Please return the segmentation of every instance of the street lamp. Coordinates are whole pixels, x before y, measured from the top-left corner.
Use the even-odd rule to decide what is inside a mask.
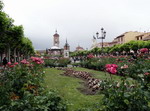
[[[102,39],[102,48],[101,46],[102,49],[102,53],[103,51],[103,38],[104,40],[106,36],[106,32],[103,27],[102,29],[101,27],[101,35],[100,37],[98,31],[96,34],[97,39]]]

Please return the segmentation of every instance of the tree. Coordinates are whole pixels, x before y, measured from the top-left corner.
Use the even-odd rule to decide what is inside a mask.
[[[24,36],[23,29],[23,27],[21,26],[13,26],[15,25],[12,26],[8,29],[6,33],[7,37],[5,44],[7,44],[8,52],[8,57],[10,62],[10,59],[11,51],[14,53],[11,55],[14,55],[14,62],[16,62],[16,51],[21,41],[23,36]]]
[[[32,45],[32,43],[27,37],[23,37],[21,42],[20,47],[21,51],[20,49],[21,55],[23,55],[23,58],[27,58],[26,59],[30,56],[28,55],[34,54],[34,49]]]
[[[0,10],[1,12],[3,8],[3,4],[4,5],[2,1],[0,1]]]

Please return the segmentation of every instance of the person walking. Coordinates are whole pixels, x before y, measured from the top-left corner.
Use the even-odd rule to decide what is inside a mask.
[[[3,58],[3,62],[4,68],[5,68],[8,62],[6,58],[6,57]]]

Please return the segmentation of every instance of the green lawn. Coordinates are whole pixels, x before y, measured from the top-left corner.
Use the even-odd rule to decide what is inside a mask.
[[[102,99],[102,95],[85,95],[80,92],[77,88],[84,87],[80,84],[82,81],[82,80],[77,78],[69,77],[61,75],[63,72],[63,71],[55,69],[56,68],[47,68],[45,69],[46,73],[45,80],[45,84],[47,85],[48,89],[50,89],[57,90],[62,97],[68,102],[68,107],[69,111],[73,111],[82,108],[88,108],[92,107],[94,103],[98,103]],[[107,78],[104,72],[96,71],[83,68],[75,68],[75,70],[86,71],[93,73],[93,77],[103,79]],[[113,76],[114,79],[119,80],[119,77],[117,76]],[[109,76],[108,73],[107,76]]]

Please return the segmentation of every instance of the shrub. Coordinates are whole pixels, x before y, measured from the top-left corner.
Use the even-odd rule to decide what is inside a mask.
[[[45,64],[45,67],[49,67],[47,66],[52,67],[56,67],[56,61],[58,60],[52,59],[46,59],[44,60]]]
[[[100,109],[103,111],[148,111],[150,110],[150,106],[148,104],[150,100],[149,92],[147,91],[142,90],[142,87],[139,85],[138,84],[134,85],[130,85],[129,82],[123,80],[118,86],[118,83],[116,82],[108,82],[108,84],[105,84],[105,90],[102,91],[102,92],[104,95],[102,102],[102,107]]]

